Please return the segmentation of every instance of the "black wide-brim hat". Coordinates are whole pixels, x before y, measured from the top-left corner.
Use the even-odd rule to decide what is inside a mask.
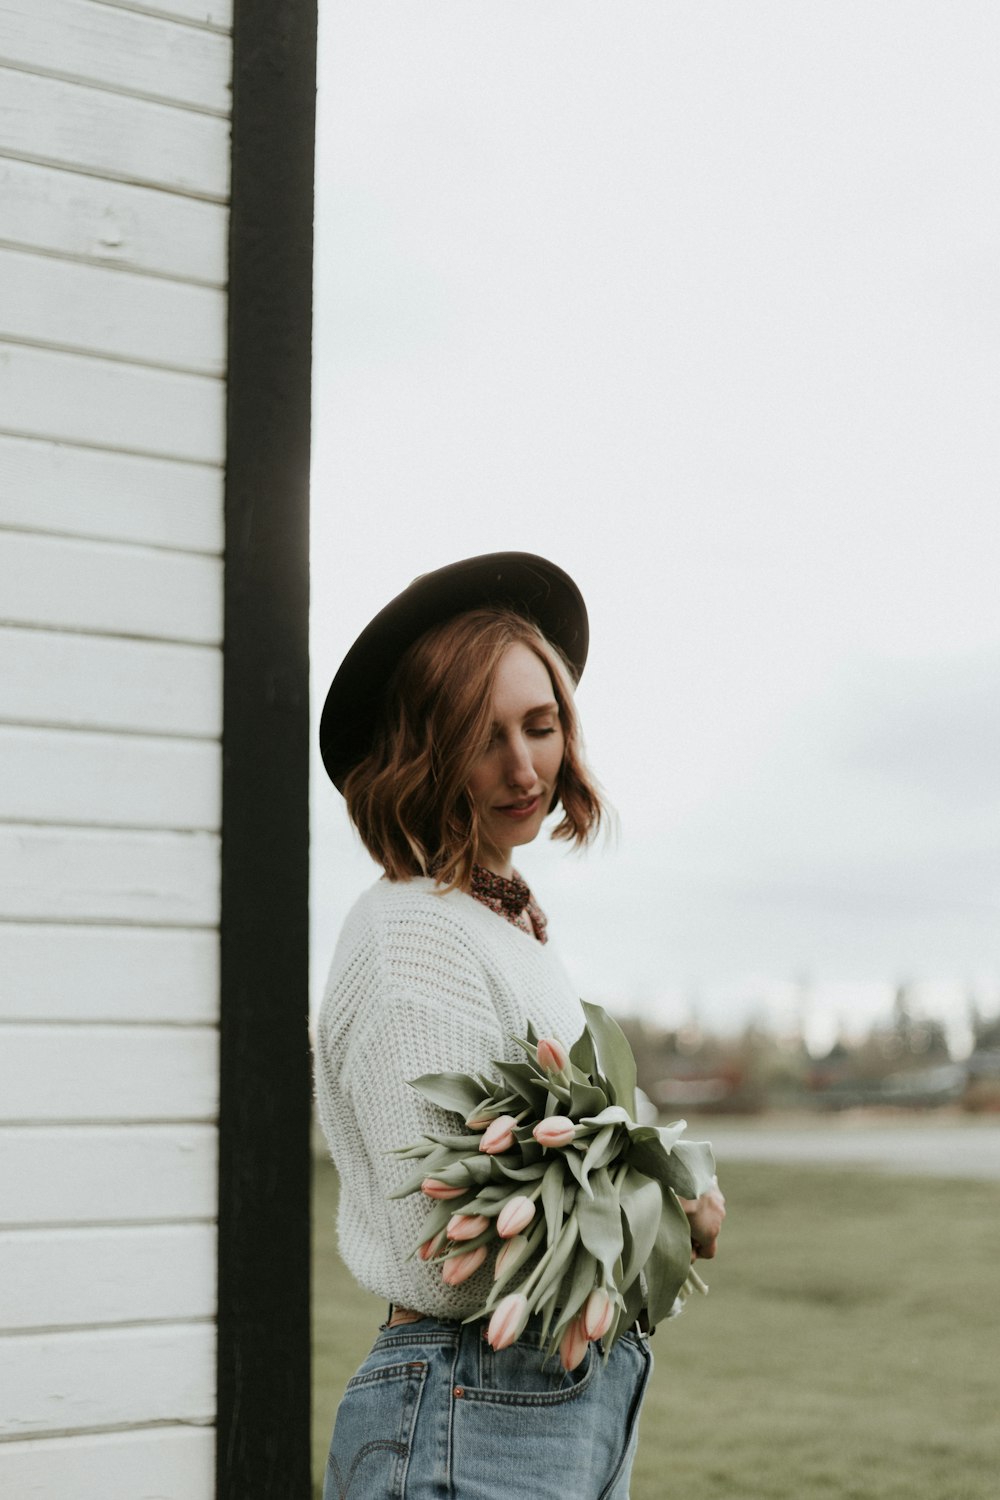
[[[578,586],[561,568],[541,557],[521,552],[499,552],[466,559],[418,577],[373,618],[346,655],[327,694],[318,730],[324,767],[339,791],[351,769],[369,752],[387,685],[403,653],[427,630],[467,611],[492,607],[509,609],[533,622],[563,654],[578,682],[588,656],[589,628],[586,607]]]

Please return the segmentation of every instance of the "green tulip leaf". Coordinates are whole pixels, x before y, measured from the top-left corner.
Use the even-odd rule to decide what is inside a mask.
[[[569,1116],[577,1121],[584,1116],[593,1116],[605,1109],[608,1103],[606,1094],[596,1085],[574,1081],[570,1083]]]
[[[676,1168],[671,1167],[671,1154],[666,1151],[656,1134],[652,1138],[638,1139],[633,1135],[625,1152],[625,1156],[631,1168],[658,1182],[666,1187],[672,1186],[676,1174]]]
[[[495,1180],[497,1175],[492,1167],[493,1159],[485,1154],[478,1154],[474,1156],[468,1156],[464,1158],[462,1163],[471,1181],[479,1186]]]
[[[621,1210],[627,1223],[631,1244],[629,1252],[624,1260],[621,1288],[626,1289],[634,1282],[652,1252],[656,1242],[662,1210],[662,1193],[658,1182],[630,1168],[620,1187]]]
[[[429,1134],[425,1138],[438,1146],[462,1155],[478,1150],[479,1135],[470,1132],[463,1135]]]
[[[508,1087],[514,1090],[525,1103],[540,1113],[543,1108],[548,1086],[544,1077],[540,1077],[527,1063],[509,1063],[497,1061],[494,1065]]]
[[[589,1028],[585,1025],[581,1035],[571,1047],[569,1053],[570,1062],[584,1075],[591,1077],[596,1070],[597,1062],[594,1044]]]
[[[633,1120],[636,1112],[636,1064],[630,1045],[620,1026],[599,1006],[583,1002],[583,1007],[601,1066],[610,1086],[613,1102],[622,1106]]]
[[[464,1074],[456,1072],[424,1075],[409,1081],[410,1086],[432,1103],[448,1111],[461,1114],[464,1120],[483,1100],[483,1090],[476,1079]]]
[[[662,1214],[654,1248],[645,1266],[650,1323],[654,1325],[667,1317],[681,1287],[687,1279],[691,1263],[691,1241],[688,1221],[674,1194],[668,1189],[662,1192]]]
[[[520,1167],[507,1163],[516,1159],[493,1156],[491,1160],[503,1176],[515,1181],[525,1182],[538,1180],[544,1173],[547,1165],[542,1161],[526,1166]]]
[[[674,1143],[670,1154],[672,1159],[680,1160],[687,1172],[693,1191],[680,1192],[680,1196],[688,1198],[697,1198],[712,1187],[715,1179],[716,1167],[713,1149],[708,1142],[700,1142],[679,1140]]]
[[[640,1280],[636,1279],[624,1294],[623,1305],[618,1314],[617,1318],[604,1342],[606,1355],[613,1348],[614,1344],[636,1321],[644,1305],[645,1298]]]
[[[590,1185],[593,1197],[580,1197],[577,1210],[580,1237],[585,1247],[604,1266],[606,1279],[612,1282],[615,1263],[623,1251],[623,1237],[619,1198],[606,1168],[600,1168],[593,1173]]]
[[[562,1165],[559,1159],[555,1159],[547,1166],[542,1180],[541,1199],[546,1223],[548,1242],[554,1244],[563,1220],[563,1176]]]

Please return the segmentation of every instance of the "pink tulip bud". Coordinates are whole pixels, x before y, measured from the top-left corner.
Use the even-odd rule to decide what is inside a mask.
[[[514,1143],[513,1129],[518,1122],[511,1115],[501,1115],[492,1121],[486,1128],[479,1142],[479,1150],[488,1154],[496,1154],[510,1150]]]
[[[563,1072],[569,1065],[569,1058],[566,1050],[556,1038],[543,1038],[538,1041],[536,1051],[536,1058],[539,1066],[546,1071],[557,1073]]]
[[[528,1250],[529,1242],[527,1238],[521,1235],[515,1235],[505,1241],[496,1258],[494,1269],[494,1280],[498,1280],[505,1270],[513,1271],[524,1258]]]
[[[475,1238],[487,1230],[490,1225],[490,1220],[484,1215],[471,1215],[456,1213],[449,1221],[446,1232],[448,1239],[459,1242]]]
[[[532,1133],[535,1140],[544,1147],[559,1147],[567,1145],[574,1139],[576,1126],[573,1121],[567,1117],[555,1115],[538,1122],[533,1128]]]
[[[418,1251],[419,1258],[425,1262],[431,1260],[443,1250],[446,1239],[445,1231],[441,1230],[421,1245]]]
[[[421,1192],[435,1200],[447,1200],[462,1196],[468,1191],[468,1187],[458,1187],[449,1185],[433,1177],[426,1177],[421,1184]]]
[[[441,1270],[442,1279],[448,1286],[458,1286],[467,1280],[482,1266],[487,1254],[487,1247],[483,1245],[472,1250],[449,1257],[443,1262]]]
[[[529,1305],[525,1296],[520,1293],[510,1293],[501,1300],[494,1311],[487,1329],[487,1341],[494,1350],[501,1350],[514,1343],[523,1331],[529,1317]]]
[[[569,1372],[577,1368],[584,1358],[588,1348],[588,1340],[580,1318],[576,1317],[569,1325],[561,1339],[559,1351],[561,1364],[565,1371]]]
[[[614,1315],[614,1303],[605,1287],[595,1287],[588,1298],[580,1315],[584,1332],[588,1340],[599,1340],[609,1331]]]
[[[485,1104],[477,1107],[465,1120],[466,1128],[473,1131],[481,1131],[487,1127],[491,1122],[493,1117],[480,1111],[486,1108]]]
[[[519,1195],[509,1199],[498,1216],[496,1226],[497,1233],[501,1239],[508,1239],[520,1233],[531,1222],[535,1215],[535,1203],[527,1197]]]

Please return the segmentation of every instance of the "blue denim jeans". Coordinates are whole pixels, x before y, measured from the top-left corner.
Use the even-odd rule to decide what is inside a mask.
[[[545,1361],[537,1329],[531,1326],[510,1349],[494,1352],[485,1341],[483,1323],[462,1324],[428,1317],[416,1323],[381,1329],[370,1354],[349,1383],[338,1410],[325,1476],[324,1500],[627,1500],[641,1404],[652,1363],[647,1337],[630,1331],[617,1342],[605,1366],[600,1347],[592,1343],[581,1366],[567,1375],[556,1357]]]

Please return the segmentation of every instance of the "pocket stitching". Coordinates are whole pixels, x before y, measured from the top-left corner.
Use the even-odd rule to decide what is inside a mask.
[[[489,1387],[464,1387],[460,1399],[486,1404],[497,1404],[511,1406],[541,1406],[548,1407],[566,1404],[587,1394],[596,1368],[596,1351],[591,1344],[588,1349],[588,1367],[582,1378],[567,1388],[555,1391],[523,1392],[496,1390]]]

